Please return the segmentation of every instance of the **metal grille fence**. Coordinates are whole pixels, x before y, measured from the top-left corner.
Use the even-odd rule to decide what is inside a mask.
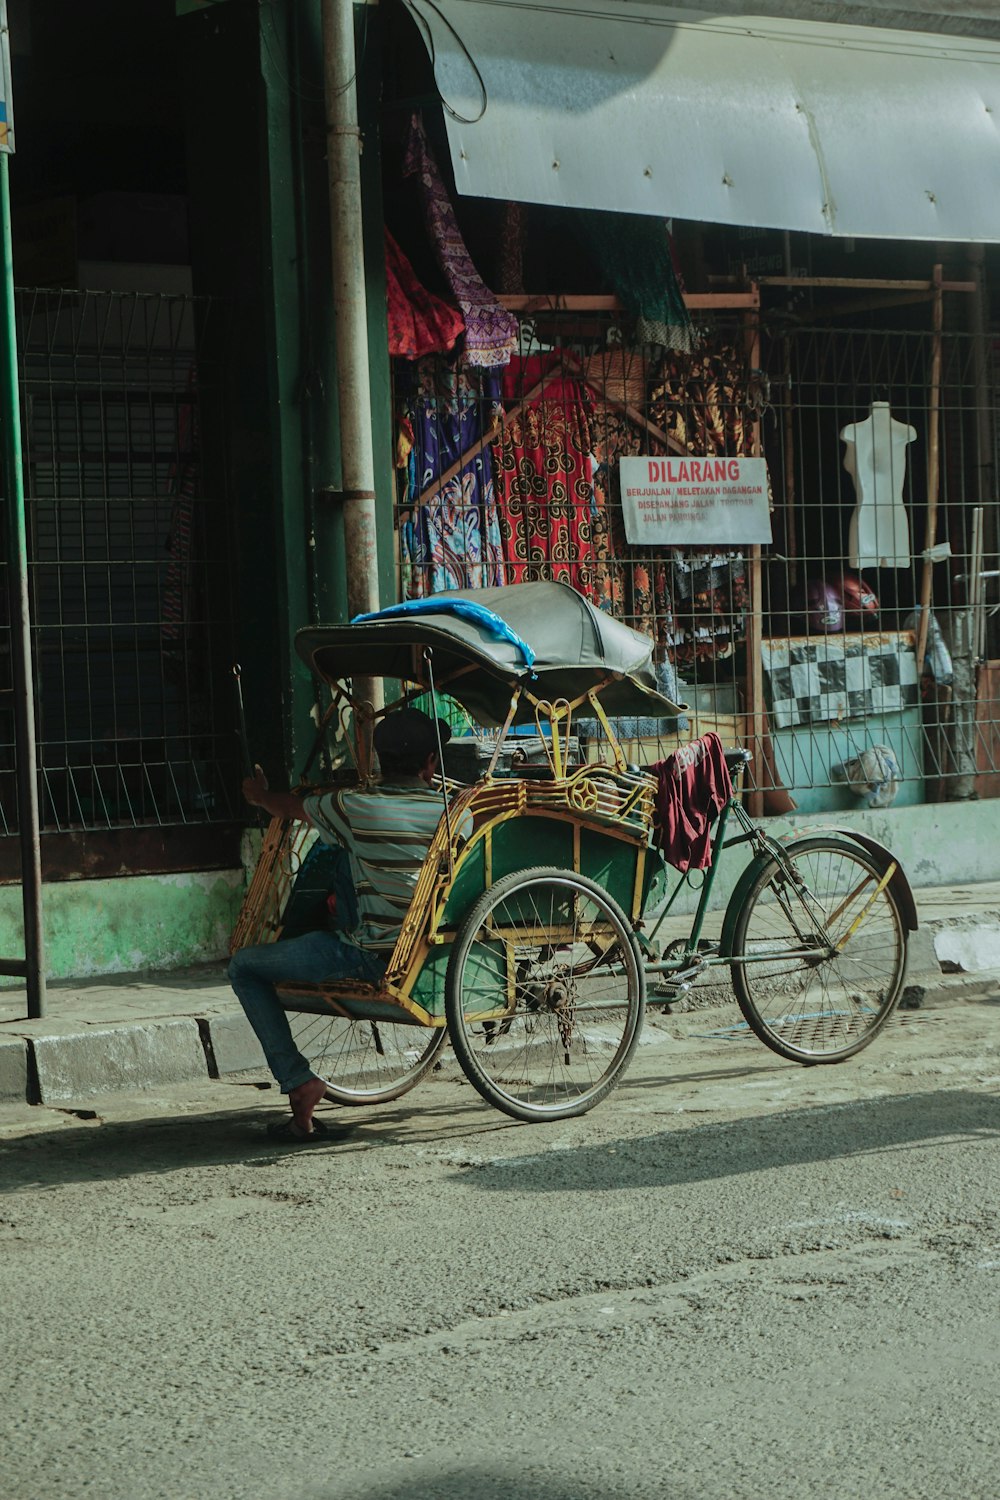
[[[757,740],[764,810],[812,812],[881,804],[867,784],[893,777],[882,798],[895,804],[993,794],[1000,789],[1000,665],[993,665],[996,534],[993,380],[981,340],[967,333],[961,296],[946,297],[944,331],[934,334],[929,292],[920,306],[838,316],[818,296],[805,314],[775,290],[755,310],[695,312],[699,341],[693,354],[632,347],[625,315],[601,298],[568,299],[521,318],[521,354],[500,380],[437,357],[396,368],[399,481],[397,510],[401,597],[536,578],[563,578],[600,606],[655,637],[663,690],[692,706],[680,736],[717,729],[729,744]],[[767,457],[773,541],[766,547],[638,547],[625,538],[618,475],[622,456],[684,454]],[[859,494],[846,468],[843,432],[867,421],[880,402],[906,438],[898,486],[905,515],[905,552],[886,567],[855,558],[852,525]],[[651,761],[677,745],[678,735],[649,720],[620,725],[636,759]]]
[[[231,789],[237,782],[231,702],[216,698],[233,641],[227,515],[223,490],[208,486],[201,439],[207,424],[218,423],[222,399],[214,368],[205,353],[207,331],[219,313],[209,302],[191,297],[133,293],[24,290],[17,293],[27,525],[43,831],[108,829],[225,820],[232,816]],[[3,759],[0,765],[0,827],[5,834],[16,828],[12,699],[3,694]]]

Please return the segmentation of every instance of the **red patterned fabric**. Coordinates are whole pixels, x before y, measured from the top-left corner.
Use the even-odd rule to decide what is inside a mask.
[[[495,444],[495,488],[509,584],[546,579],[568,583],[599,606],[604,602],[602,576],[606,566],[599,545],[608,535],[593,483],[591,434],[584,389],[579,381],[555,372],[535,399],[507,419]],[[554,367],[553,357],[514,358],[503,377],[504,404],[516,403]]]
[[[655,797],[654,840],[668,862],[680,871],[707,868],[711,863],[711,829],[719,814],[732,795],[732,786],[721,739],[717,733],[711,732],[682,747],[650,768],[658,783]]]
[[[410,263],[387,228],[385,238],[388,314],[389,354],[414,360],[426,354],[449,351],[463,334],[465,326],[461,313],[427,290],[417,278]]]

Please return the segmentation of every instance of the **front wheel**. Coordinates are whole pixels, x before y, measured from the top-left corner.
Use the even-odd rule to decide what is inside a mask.
[[[805,1063],[838,1062],[866,1047],[885,1026],[900,999],[906,969],[907,929],[885,874],[863,849],[841,838],[815,837],[798,840],[764,866],[745,897],[734,931],[731,970],[733,986],[742,1013],[756,1035],[782,1057]]]
[[[542,868],[508,874],[482,895],[456,933],[446,978],[446,1009],[452,1046],[466,1076],[485,1100],[517,1120],[530,1121],[560,1119],[587,1112],[614,1088],[631,1058],[641,1030],[645,999],[644,978],[635,940],[621,908],[598,884],[571,871]]]

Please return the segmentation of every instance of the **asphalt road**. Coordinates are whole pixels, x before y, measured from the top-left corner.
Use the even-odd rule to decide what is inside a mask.
[[[101,1103],[99,1118],[18,1106],[0,1110],[0,1224],[4,1293],[0,1329],[6,1394],[0,1404],[0,1491],[6,1500],[432,1500],[797,1500],[804,1496],[992,1499],[1000,1490],[1000,1111],[1000,1001],[908,1015],[859,1058],[834,1068],[799,1069],[726,1028],[726,1012],[670,1019],[651,1028],[625,1085],[588,1117],[550,1126],[520,1126],[489,1110],[449,1065],[411,1096],[382,1110],[330,1112],[351,1131],[330,1146],[276,1150],[260,1138],[278,1100],[250,1083],[210,1084]]]

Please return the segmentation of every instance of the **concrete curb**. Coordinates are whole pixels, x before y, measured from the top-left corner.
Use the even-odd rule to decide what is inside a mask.
[[[29,1073],[28,1068],[28,1044],[22,1037],[0,1037],[0,1103],[24,1103],[28,1096]]]
[[[909,977],[900,1001],[900,1009],[906,1010],[939,1008],[944,1006],[976,1003],[991,999],[1000,999],[1000,969],[976,973],[928,974]]]
[[[131,1092],[249,1072],[267,1073],[260,1046],[241,1009],[233,1007],[180,1016],[145,1017],[115,1022],[49,1019],[4,1023],[0,1036],[0,1103],[62,1103],[84,1100],[104,1093]],[[911,953],[911,971],[899,1006],[903,1010],[933,1009],[1000,998],[1000,968],[942,974],[935,955],[936,933],[922,929]]]
[[[255,1070],[266,1070],[266,1063],[258,1040],[242,1010],[198,1018],[210,1076],[219,1077]]]
[[[111,1025],[91,1025],[40,1021],[19,1023],[16,1033],[34,1066],[37,1102],[27,1094],[31,1076],[30,1063],[26,1070],[24,1099],[45,1104],[78,1099],[105,1093],[124,1092],[198,1080],[207,1076],[207,1062],[197,1022],[192,1017]]]

